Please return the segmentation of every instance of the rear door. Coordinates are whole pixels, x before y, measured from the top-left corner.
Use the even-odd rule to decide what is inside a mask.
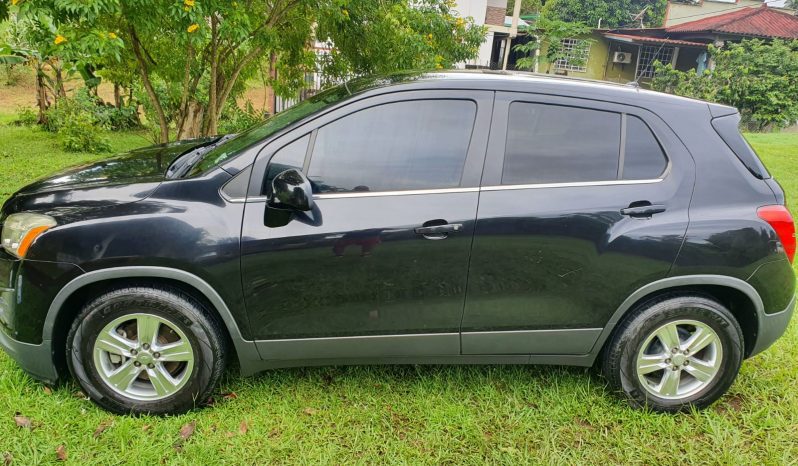
[[[688,208],[694,180],[693,159],[669,128],[655,114],[639,108],[587,100],[514,93],[498,93],[481,192],[462,331],[463,354],[583,354],[589,352],[609,318],[625,298],[642,285],[666,276],[678,252],[688,223]]]
[[[469,258],[493,100],[493,92],[443,90],[402,92],[362,99],[298,129],[267,147],[258,157],[250,189],[257,189],[246,205],[242,238],[242,267],[247,310],[262,356],[267,359],[326,359],[381,356],[442,355],[460,354],[459,328],[463,311]],[[311,213],[289,213],[268,207],[270,179],[287,168],[302,169],[313,185],[315,208]]]

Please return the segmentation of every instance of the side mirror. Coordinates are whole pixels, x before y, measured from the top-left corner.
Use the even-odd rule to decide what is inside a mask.
[[[278,174],[272,181],[272,188],[273,196],[269,203],[273,207],[283,209],[290,209],[300,211],[311,211],[314,205],[311,184],[301,171],[294,169],[289,169]]]

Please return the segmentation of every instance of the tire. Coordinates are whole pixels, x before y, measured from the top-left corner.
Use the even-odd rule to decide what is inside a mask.
[[[602,371],[612,388],[622,392],[634,407],[672,413],[706,408],[722,396],[734,382],[742,362],[744,350],[743,335],[739,324],[729,310],[715,300],[699,295],[668,295],[643,303],[618,325],[603,354]]]
[[[189,295],[175,288],[152,286],[130,286],[109,291],[95,298],[84,307],[74,322],[67,337],[67,361],[71,372],[85,393],[100,407],[118,414],[151,414],[158,415],[183,413],[202,403],[210,397],[225,369],[226,340],[221,326],[199,302]]]

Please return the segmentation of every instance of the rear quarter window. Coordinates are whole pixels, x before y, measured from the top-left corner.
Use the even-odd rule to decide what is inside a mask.
[[[736,114],[715,118],[711,122],[712,126],[721,138],[736,156],[754,176],[760,179],[770,178],[770,175],[753,149],[744,138],[739,130],[740,114]]]

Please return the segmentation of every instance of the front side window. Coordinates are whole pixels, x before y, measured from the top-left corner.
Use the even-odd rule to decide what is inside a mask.
[[[562,40],[561,44],[563,57],[555,61],[555,68],[561,70],[582,72],[586,72],[590,51],[590,41],[569,38]]]
[[[617,180],[620,151],[621,114],[581,108],[522,102],[513,102],[510,107],[502,181],[504,185],[598,181]]]
[[[452,188],[460,185],[477,109],[473,100],[417,100],[391,103],[368,108],[346,116],[319,129],[314,144],[308,175],[317,193],[398,191],[405,190]]]

